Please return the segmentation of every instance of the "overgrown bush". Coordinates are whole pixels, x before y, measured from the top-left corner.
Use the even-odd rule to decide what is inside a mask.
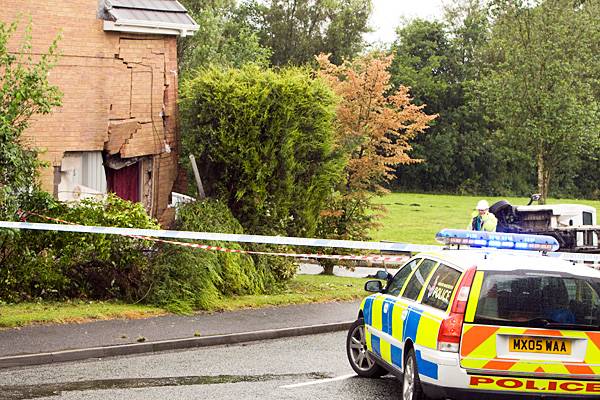
[[[139,300],[147,293],[147,276],[151,270],[147,253],[151,250],[153,243],[124,236],[45,231],[32,231],[10,232],[5,231],[0,238],[0,283],[0,298],[11,301],[42,298],[47,299],[75,298]],[[78,224],[88,225],[158,229],[159,225],[146,212],[140,203],[132,203],[112,195],[101,201],[85,200],[79,203],[67,204],[57,202],[48,195],[40,192],[30,198],[24,209]],[[39,217],[28,215],[29,222],[49,222]]]
[[[0,230],[0,300],[14,302],[25,300],[81,298],[88,299],[115,299],[129,302],[142,301],[164,307],[174,312],[190,312],[196,309],[210,309],[219,298],[226,295],[260,294],[279,288],[282,283],[293,276],[297,266],[289,260],[269,256],[209,251],[166,244],[158,245],[154,242],[117,235],[87,234],[65,232]],[[70,204],[59,203],[46,193],[34,192],[23,205],[24,210],[34,211],[26,216],[29,222],[49,222],[35,213],[82,225],[159,229],[158,224],[148,216],[140,203],[132,203],[112,195],[101,201],[88,200]],[[175,229],[184,230],[243,234],[242,227],[223,202],[211,199],[182,205],[178,211]],[[237,243],[209,242],[208,244],[241,249]],[[244,246],[250,250],[269,251],[268,245]]]
[[[292,277],[297,266],[290,261],[268,256],[252,256],[243,254],[208,251],[172,245],[163,245],[153,261],[154,269],[151,281],[152,289],[148,301],[171,310],[179,312],[189,312],[194,309],[209,309],[223,295],[259,294],[267,292],[275,288],[283,281]],[[183,205],[178,210],[176,229],[180,230],[201,231],[242,234],[243,230],[240,224],[233,216],[225,203],[215,200],[209,199]],[[241,245],[231,242],[207,242],[206,244],[225,247],[232,249],[241,249]]]
[[[314,236],[319,215],[334,185],[340,180],[345,161],[343,155],[334,150],[334,136],[335,99],[333,93],[322,80],[311,76],[310,71],[301,69],[262,70],[255,66],[247,66],[241,69],[206,69],[198,71],[194,78],[182,83],[181,108],[185,152],[198,156],[202,177],[208,194],[224,200],[248,234],[281,234],[291,236]]]

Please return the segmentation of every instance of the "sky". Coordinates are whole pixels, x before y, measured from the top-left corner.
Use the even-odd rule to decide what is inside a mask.
[[[442,6],[443,0],[373,0],[373,12],[370,21],[370,25],[375,31],[364,36],[369,43],[378,43],[390,44],[395,38],[395,29],[400,25],[402,18],[411,19],[417,17],[430,20],[442,18]]]

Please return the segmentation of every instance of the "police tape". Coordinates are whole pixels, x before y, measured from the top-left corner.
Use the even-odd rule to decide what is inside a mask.
[[[200,249],[208,251],[215,251],[231,253],[261,255],[277,256],[299,258],[333,259],[338,260],[359,260],[364,261],[387,262],[393,263],[405,261],[406,257],[402,256],[354,255],[344,255],[312,254],[285,253],[277,252],[271,252],[251,251],[239,249],[231,249],[219,246],[204,245],[193,243],[168,240],[145,236],[131,235],[125,235],[128,237],[162,243],[177,245],[187,247]],[[72,222],[39,214],[35,212],[24,212],[19,210],[18,215],[24,222],[28,215],[32,215],[44,219],[64,224],[73,225],[78,225]]]
[[[173,241],[155,238],[139,236],[135,236],[136,238],[158,242],[211,251],[216,251],[230,253],[234,253],[254,255],[263,255],[296,258],[306,259],[310,258],[315,259],[323,259],[346,260],[361,261],[384,262],[394,263],[395,262],[402,262],[406,260],[407,256],[390,256],[368,255],[331,255],[319,253],[308,253],[304,254],[298,253],[291,253],[271,252],[253,251],[238,249],[232,249],[219,246],[204,245],[193,243]]]
[[[419,245],[399,243],[373,242],[310,238],[232,234],[205,232],[181,231],[110,227],[79,225],[67,225],[43,223],[0,221],[0,228],[71,232],[82,233],[109,234],[127,236],[143,236],[176,239],[184,239],[208,241],[219,241],[243,243],[252,243],[296,246],[338,248],[385,251],[406,252],[411,253],[442,250],[442,246],[428,245]]]
[[[583,262],[600,263],[600,254],[573,253],[561,252],[551,252],[546,255],[551,257],[558,258],[564,260],[578,262]]]
[[[382,262],[402,262],[406,260],[406,256],[379,255],[332,255],[317,253],[297,253],[265,252],[231,249],[225,247],[205,245],[163,239],[168,238],[197,240],[224,241],[243,243],[250,243],[318,247],[343,248],[366,250],[392,251],[406,253],[412,253],[441,250],[442,246],[420,245],[414,245],[398,243],[369,242],[273,236],[227,234],[204,232],[179,231],[107,227],[78,225],[63,220],[59,220],[35,214],[33,215],[63,223],[58,224],[0,221],[0,228],[35,230],[118,235],[212,251],[248,254],[253,254],[301,258],[329,259]]]
[[[63,224],[0,221],[0,228],[67,232],[80,233],[107,234],[143,238],[149,240],[153,238],[186,239],[190,240],[231,242],[314,247],[338,248],[406,253],[436,252],[444,248],[442,246],[428,245],[421,245],[392,242],[375,242],[276,236],[251,235],[204,232],[125,228],[79,225],[34,214],[40,217],[62,222]],[[345,260],[357,260],[393,262],[405,259],[405,257],[370,255],[366,256],[358,255],[337,255],[282,253],[267,253],[273,255],[303,258],[327,258]],[[569,261],[600,263],[600,254],[588,254],[551,252],[547,255]],[[192,245],[186,242],[177,242],[187,245]],[[260,252],[256,254],[268,254]]]

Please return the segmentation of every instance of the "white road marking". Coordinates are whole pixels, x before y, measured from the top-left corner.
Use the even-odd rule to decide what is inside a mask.
[[[306,386],[319,384],[326,383],[343,380],[356,376],[358,376],[355,374],[347,374],[349,375],[345,375],[333,378],[315,380],[301,383],[282,386],[279,387],[282,388],[288,389]]]

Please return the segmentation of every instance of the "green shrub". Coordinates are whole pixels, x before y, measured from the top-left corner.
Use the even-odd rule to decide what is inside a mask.
[[[211,309],[216,300],[225,295],[259,294],[271,291],[293,276],[297,267],[292,261],[276,257],[209,251],[166,244],[157,245],[153,242],[117,235],[86,234],[65,232],[1,230],[0,235],[0,300],[14,302],[22,300],[79,298],[94,299],[117,299],[127,301],[142,301],[160,306],[176,312],[189,312],[195,309]],[[158,224],[147,215],[141,204],[134,204],[110,194],[104,201],[87,200],[69,205],[57,202],[50,195],[40,192],[29,197],[24,209],[79,224],[86,225],[158,229]],[[224,203],[216,200],[205,200],[184,205],[179,208],[176,229],[242,234],[242,227]],[[242,249],[237,243],[209,242],[208,244],[235,249]],[[266,245],[244,246],[259,251],[270,251]],[[27,219],[31,222],[49,222],[32,214]]]
[[[129,301],[141,298],[147,291],[146,277],[150,267],[147,253],[154,243],[117,235],[107,235],[46,231],[22,231],[3,234],[1,248],[4,255],[0,269],[0,298],[12,301],[35,298],[80,298],[103,299],[114,298]],[[65,204],[53,200],[49,195],[39,193],[30,198],[24,209],[78,224],[88,225],[158,229],[159,225],[148,215],[140,203],[135,204],[112,195],[101,201],[85,200],[79,203]],[[27,218],[31,222],[49,222],[41,218],[31,215]]]
[[[198,71],[194,77],[182,83],[181,106],[184,152],[195,154],[198,158],[207,193],[213,197],[222,198],[247,233],[255,234],[299,236],[313,236],[320,213],[333,185],[340,180],[345,159],[334,150],[334,130],[335,102],[334,95],[324,82],[311,76],[309,71],[301,69],[262,70],[255,66],[247,66],[241,69],[206,69]]]
[[[189,312],[195,309],[209,309],[223,295],[259,294],[267,292],[278,286],[281,282],[292,277],[297,266],[290,261],[267,256],[252,256],[244,254],[202,250],[167,244],[161,247],[153,261],[153,275],[151,279],[152,290],[148,298],[149,302],[176,312]],[[208,199],[183,205],[179,208],[175,226],[178,230],[201,231],[242,234],[244,230],[231,213],[226,204],[217,200]],[[231,242],[206,242],[206,244],[234,249],[243,249],[239,244]]]
[[[222,284],[222,279],[219,273],[219,266],[216,253],[206,252],[199,250],[170,245],[163,245],[153,261],[153,273],[150,279],[151,288],[146,301],[174,312],[181,313],[188,313],[195,309],[209,309],[222,296],[217,286]]]

